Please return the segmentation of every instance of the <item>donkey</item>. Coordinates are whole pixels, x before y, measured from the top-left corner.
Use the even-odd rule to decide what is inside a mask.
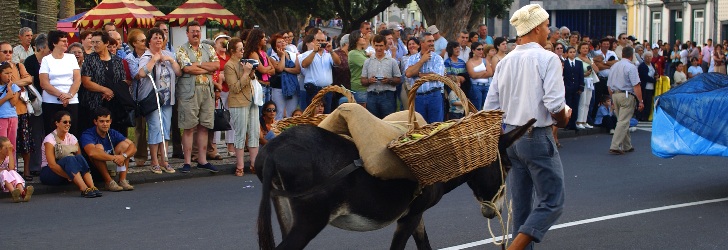
[[[438,203],[443,196],[464,183],[468,184],[481,206],[482,215],[492,219],[497,212],[483,204],[494,200],[498,209],[503,200],[500,190],[511,163],[505,155],[506,148],[523,135],[536,120],[532,119],[528,124],[499,137],[499,150],[502,157],[489,166],[482,167],[446,182],[420,187],[416,181],[402,179],[384,180],[371,176],[362,168],[351,168],[351,164],[360,158],[354,143],[338,135],[314,126],[302,125],[291,128],[272,140],[260,150],[256,164],[257,174],[262,183],[262,196],[257,219],[259,249],[302,249],[328,224],[342,229],[354,231],[368,231],[380,229],[396,221],[397,225],[391,244],[390,249],[404,249],[410,236],[414,237],[418,249],[431,249],[422,217],[424,212]],[[274,205],[284,240],[276,247],[271,224],[271,199]],[[500,160],[505,168],[505,173],[498,164]],[[350,169],[342,175],[342,169]]]

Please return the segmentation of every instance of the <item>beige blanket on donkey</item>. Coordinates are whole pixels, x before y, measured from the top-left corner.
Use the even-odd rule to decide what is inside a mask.
[[[354,142],[363,161],[365,170],[370,174],[381,179],[407,179],[416,180],[410,170],[400,158],[393,152],[387,148],[387,144],[407,132],[408,111],[402,111],[394,113],[381,120],[376,117],[363,107],[358,104],[347,103],[341,105],[323,120],[319,125],[319,127],[338,134],[342,134],[350,136]],[[421,127],[426,125],[426,121],[418,112],[415,116]]]

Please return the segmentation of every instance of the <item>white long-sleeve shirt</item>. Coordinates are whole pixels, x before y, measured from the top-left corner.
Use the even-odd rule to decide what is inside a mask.
[[[497,65],[484,106],[483,110],[495,110],[500,109],[504,111],[503,119],[505,124],[517,126],[523,125],[532,118],[536,118],[535,127],[545,127],[553,125],[556,121],[550,116],[561,111],[565,108],[565,90],[562,65],[557,55],[545,49],[537,43],[534,42],[517,46],[514,51],[507,54]]]

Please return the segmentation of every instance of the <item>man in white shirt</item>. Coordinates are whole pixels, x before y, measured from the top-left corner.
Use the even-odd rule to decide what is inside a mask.
[[[533,242],[540,242],[546,232],[556,221],[562,213],[564,201],[564,174],[558,150],[553,142],[552,126],[565,127],[571,115],[571,111],[565,103],[565,90],[562,73],[562,64],[557,55],[542,48],[548,43],[549,25],[549,14],[537,4],[531,4],[523,7],[515,12],[509,23],[516,27],[518,37],[522,37],[522,43],[504,57],[497,65],[483,110],[493,110],[500,109],[504,111],[503,117],[507,132],[527,123],[532,117],[537,119],[534,128],[508,148],[508,155],[512,163],[512,167],[508,175],[507,186],[513,202],[513,226],[517,233],[509,249],[533,248]]]
[[[331,53],[332,49],[333,49],[331,43],[326,43],[326,36],[322,33],[316,33],[313,48],[314,49],[302,54],[298,57],[300,61],[301,69],[307,69],[304,80],[304,87],[307,92],[307,103],[310,103],[316,93],[324,87],[331,85],[333,82],[333,65],[341,65],[341,60],[336,53]],[[327,114],[331,112],[332,98],[331,93],[327,93],[324,98],[325,102],[324,111]]]
[[[684,65],[690,65],[689,62],[690,62],[688,50],[688,45],[686,44],[682,44],[681,47],[681,51],[679,52],[680,60]]]
[[[12,62],[16,64],[19,63],[23,63],[25,59],[29,56],[34,54],[35,52],[30,45],[33,38],[33,34],[32,29],[27,27],[24,27],[19,30],[19,40],[21,44],[13,48]]]

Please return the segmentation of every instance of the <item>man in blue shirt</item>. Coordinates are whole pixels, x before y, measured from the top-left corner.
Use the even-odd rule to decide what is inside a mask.
[[[111,112],[103,107],[96,109],[93,121],[95,126],[90,128],[83,132],[80,138],[80,144],[84,152],[88,157],[89,161],[98,171],[105,181],[107,190],[115,192],[124,190],[129,191],[134,189],[126,179],[129,160],[136,152],[137,150],[132,141],[126,138],[119,132],[110,128],[111,124]],[[119,184],[112,179],[107,168],[107,163],[112,163],[116,165],[116,170],[119,174]]]
[[[445,75],[444,61],[442,57],[436,53],[434,47],[435,39],[432,33],[425,33],[421,45],[421,51],[409,57],[405,72],[406,77],[411,78],[412,81],[416,81],[420,77],[432,74]],[[415,111],[421,114],[428,123],[439,122],[444,121],[444,110],[443,83],[438,81],[430,81],[422,84],[417,90],[417,96],[415,100]]]
[[[479,37],[479,41],[482,45],[483,44],[493,45],[494,42],[492,37],[487,35],[487,25],[485,24],[480,24],[478,30]]]

